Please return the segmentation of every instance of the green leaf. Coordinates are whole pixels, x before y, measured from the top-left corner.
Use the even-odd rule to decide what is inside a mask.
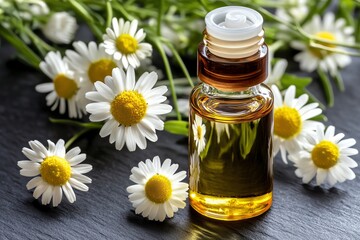
[[[164,129],[169,132],[175,134],[181,135],[188,136],[188,123],[187,121],[175,120],[168,120],[170,121],[166,121],[164,125]]]
[[[295,85],[297,89],[302,89],[309,85],[312,81],[312,78],[308,77],[301,77],[291,74],[289,74],[285,73],[281,79],[281,84],[284,89],[285,89],[292,85]]]

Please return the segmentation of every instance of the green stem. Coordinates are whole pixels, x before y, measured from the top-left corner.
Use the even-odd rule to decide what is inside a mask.
[[[74,141],[75,141],[82,135],[91,130],[92,129],[86,128],[85,128],[81,130],[68,140],[65,144],[65,149],[68,149]]]
[[[360,57],[360,52],[358,53],[351,52],[345,51],[342,50],[337,48],[324,46],[325,45],[314,43],[316,42],[310,42],[310,47],[312,47],[323,50],[334,53],[337,53],[346,55]]]
[[[5,28],[0,24],[0,36],[1,36],[9,42],[23,57],[27,62],[27,63],[36,68],[39,68],[39,65],[41,61],[41,58],[35,53],[18,37],[12,32],[9,30]]]
[[[194,87],[194,85],[190,75],[187,69],[187,68],[184,63],[178,52],[174,47],[172,43],[168,42],[166,42],[167,45],[170,49],[179,65],[183,72],[191,87]]]
[[[267,0],[265,1],[258,0],[254,3],[262,7],[273,8],[286,8],[284,9],[295,7],[298,5],[294,4],[293,4],[282,1],[283,2],[275,1],[269,1]]]
[[[319,15],[322,15],[330,5],[332,2],[332,0],[327,0],[321,7],[318,12]]]
[[[319,68],[318,69],[317,71],[320,78],[321,83],[322,83],[325,95],[326,100],[329,107],[332,107],[334,104],[334,96],[333,89],[331,85],[330,81],[325,72]]]
[[[286,26],[296,34],[300,35],[300,36],[302,35],[298,33],[297,27],[292,24],[285,21],[279,18],[278,17],[267,10],[261,7],[258,7],[254,6],[259,12],[265,16],[266,16],[274,21],[275,21]]]
[[[338,70],[335,76],[335,82],[340,91],[343,92],[345,91],[345,88],[342,76],[340,72]]]
[[[84,20],[90,28],[93,33],[96,37],[97,39],[101,40],[102,38],[102,33],[95,23],[94,19],[92,17],[85,8],[85,7],[75,0],[68,0],[68,1],[75,12],[84,19]]]
[[[313,100],[311,101],[319,103],[319,107],[323,110],[327,109],[326,108],[326,106],[322,103],[321,102],[318,98],[313,95],[310,91],[305,88],[304,87],[304,92],[309,96],[310,100]]]
[[[354,34],[356,41],[354,42],[360,42],[360,18],[358,18],[356,23],[355,26],[355,30]]]
[[[157,27],[156,32],[158,36],[161,36],[161,29],[162,19],[164,11],[164,0],[161,0],[160,2],[160,6],[159,11],[157,17]]]
[[[135,18],[133,17],[126,11],[127,10],[123,7],[124,6],[117,1],[112,2],[114,3],[113,8],[120,12],[123,17],[127,20],[131,21]]]
[[[274,53],[283,46],[284,46],[285,42],[281,40],[277,40],[277,41],[268,46],[271,52],[272,51]]]
[[[351,48],[360,49],[360,44],[355,44],[347,43],[336,41],[326,39],[317,37],[313,35],[311,35],[304,31],[300,25],[297,25],[297,30],[303,35],[310,40],[310,45],[312,41],[313,42],[316,44],[318,44],[313,41],[316,41],[325,44],[341,46]]]
[[[55,51],[56,49],[49,45],[40,38],[35,34],[34,33],[28,26],[24,26],[25,33],[29,36],[33,43],[42,55],[43,57],[45,56],[47,52],[51,51]]]
[[[309,7],[310,11],[302,21],[301,21],[300,25],[302,26],[306,23],[313,18],[313,16],[317,13],[318,7],[318,5],[322,2],[318,1],[310,1],[314,4],[310,6]]]
[[[60,124],[75,126],[90,129],[98,129],[102,127],[102,124],[100,123],[85,123],[78,121],[67,119],[61,119],[49,118],[49,121],[53,123]]]
[[[162,57],[166,73],[167,76],[169,80],[171,93],[176,114],[177,114],[177,119],[180,120],[181,120],[181,114],[178,108],[177,97],[175,90],[174,81],[173,83],[173,78],[169,62],[165,52],[161,43],[158,38],[154,39],[153,40],[153,41],[159,52],[161,57]]]
[[[111,0],[107,0],[106,5],[107,15],[106,24],[106,28],[110,27],[112,18],[113,18],[113,10],[111,4]]]
[[[206,3],[205,4],[204,0],[198,0],[198,2],[199,2],[202,7],[203,5],[203,8],[207,11],[205,12],[210,12],[212,9],[208,7]]]

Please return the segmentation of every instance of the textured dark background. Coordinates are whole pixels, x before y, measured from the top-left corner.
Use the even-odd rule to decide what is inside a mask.
[[[274,201],[271,210],[263,215],[253,219],[235,222],[221,222],[202,217],[188,206],[163,223],[149,221],[135,214],[127,198],[126,187],[131,184],[129,179],[130,169],[139,162],[157,155],[163,160],[168,157],[180,164],[180,170],[187,170],[187,139],[164,132],[159,132],[159,142],[150,144],[146,150],[131,153],[126,150],[116,151],[114,146],[108,143],[108,138],[102,140],[95,131],[76,143],[87,155],[86,163],[92,164],[94,169],[88,175],[93,179],[89,192],[76,192],[77,200],[73,205],[64,200],[57,208],[44,206],[32,197],[32,192],[26,190],[25,185],[31,178],[20,176],[16,161],[25,159],[21,152],[22,147],[28,146],[28,141],[36,139],[44,143],[49,139],[56,141],[60,138],[67,140],[78,130],[73,127],[55,125],[48,121],[48,116],[59,117],[56,113],[50,111],[45,105],[45,95],[35,92],[34,86],[47,80],[44,75],[12,59],[15,51],[4,42],[0,49],[0,234],[0,239],[178,239],[355,239],[360,239],[360,168],[355,169],[356,179],[328,189],[303,184],[294,174],[295,167],[283,163],[277,157],[274,164]],[[340,93],[335,89],[336,100],[334,107],[326,110],[326,114],[329,119],[328,123],[336,126],[337,132],[344,132],[347,138],[353,137],[360,142],[360,129],[359,125],[360,113],[359,103],[360,81],[360,59],[353,59],[353,63],[343,71],[346,89],[346,93]],[[316,83],[311,85],[311,90],[322,99],[321,88]],[[354,159],[360,164],[360,158],[358,154]]]

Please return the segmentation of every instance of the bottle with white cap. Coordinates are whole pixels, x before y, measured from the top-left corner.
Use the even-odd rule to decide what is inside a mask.
[[[189,173],[190,190],[189,194],[190,204],[196,211],[208,217],[223,220],[237,220],[249,218],[262,214],[269,209],[272,203],[273,175],[272,144],[273,118],[273,96],[271,90],[262,83],[267,77],[268,48],[264,42],[263,19],[259,13],[249,8],[233,6],[216,9],[208,13],[205,18],[206,27],[203,40],[198,46],[198,77],[201,83],[194,88],[190,97],[189,138],[189,160],[190,164]]]

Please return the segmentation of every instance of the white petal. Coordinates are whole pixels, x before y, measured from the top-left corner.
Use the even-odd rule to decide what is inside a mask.
[[[92,179],[86,176],[79,173],[75,173],[73,172],[71,176],[72,178],[76,179],[81,182],[84,183],[92,183]]]
[[[126,138],[125,131],[125,127],[123,126],[119,126],[116,137],[116,141],[115,145],[117,150],[121,150],[123,147],[125,143]]]
[[[130,67],[127,70],[126,74],[125,87],[126,90],[133,90],[135,85],[135,73],[134,68]]]
[[[49,185],[48,185],[47,189],[45,191],[42,195],[42,204],[45,205],[49,204],[51,201],[53,193],[53,186]]]
[[[53,190],[53,207],[55,207],[59,205],[61,203],[62,199],[62,190],[60,186],[55,186]]]
[[[100,81],[96,81],[94,84],[94,85],[96,89],[102,97],[104,97],[107,101],[111,102],[114,98],[115,96],[112,90],[105,84]]]
[[[54,83],[50,82],[52,83],[43,83],[36,86],[35,88],[37,92],[44,93],[50,92],[54,90]]]
[[[292,105],[292,103],[295,97],[295,93],[296,89],[294,85],[291,85],[287,90],[285,94],[284,101],[286,105],[291,107]]]
[[[111,134],[109,133],[111,133],[113,129],[117,128],[119,124],[116,120],[112,119],[110,120],[108,120],[102,127],[99,133],[100,136],[104,138],[105,137],[109,135]]]
[[[39,175],[40,173],[38,169],[21,169],[20,171],[20,175],[28,177],[33,177]]]
[[[352,138],[348,139],[347,139],[340,141],[338,144],[338,148],[339,146],[340,150],[354,146],[356,144],[356,140]]]
[[[66,157],[65,156],[65,147],[64,145],[65,143],[63,139],[59,139],[55,146],[54,155],[58,156],[62,158]]]
[[[76,201],[76,196],[70,184],[68,183],[70,182],[66,182],[66,184],[62,186],[62,189],[66,197],[70,203],[72,203]]]
[[[317,170],[316,180],[316,184],[319,185],[323,184],[326,179],[327,175],[327,170],[326,170],[319,168]]]
[[[70,164],[70,166],[74,166],[82,162],[86,159],[86,155],[87,154],[84,153],[80,154],[72,158],[68,159],[68,161]]]
[[[351,158],[347,156],[340,156],[340,162],[341,162],[347,166],[351,168],[354,168],[358,166],[357,162],[355,161]]]
[[[76,173],[82,174],[90,172],[93,168],[92,165],[88,164],[78,164],[80,165],[72,166],[72,169],[75,174]],[[77,178],[75,177],[74,177],[75,179]]]
[[[69,160],[70,159],[74,157],[79,154],[80,154],[81,151],[79,147],[74,147],[65,154],[65,159]]]
[[[32,179],[26,184],[26,188],[29,190],[30,190],[38,186],[43,182],[42,177],[38,176],[40,177],[36,177]]]
[[[74,188],[81,191],[88,191],[89,187],[77,180],[73,178],[71,178],[70,177],[69,182],[73,188]]]

